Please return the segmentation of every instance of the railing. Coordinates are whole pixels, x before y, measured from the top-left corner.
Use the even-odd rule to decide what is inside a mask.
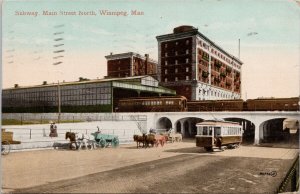
[[[17,141],[37,139],[45,137],[49,137],[50,129],[42,128],[32,129],[34,128],[6,128],[6,131],[10,131],[13,132],[13,136],[14,140],[19,140]],[[108,134],[117,135],[120,137],[127,137],[134,134],[139,134],[139,130],[135,129],[106,129],[100,128],[101,133]],[[90,134],[99,130],[96,128],[90,129],[92,128],[74,128],[70,129],[64,128],[60,128],[56,131],[58,131],[58,137],[64,138],[66,132],[70,132]]]
[[[299,155],[293,164],[289,171],[286,175],[283,181],[279,187],[277,191],[279,193],[290,192],[294,192],[299,191]]]
[[[60,121],[68,123],[86,122],[99,121],[146,121],[147,119],[147,115],[126,115],[115,113],[113,113],[102,115],[97,114],[84,116],[83,114],[70,115],[62,113],[60,117]],[[22,114],[18,117],[14,115],[14,119],[3,117],[2,118],[2,119],[7,120],[15,120],[15,124],[17,125],[30,124],[45,124],[50,122],[51,121],[57,121],[58,119],[58,115],[51,115],[36,117],[28,115],[27,116],[25,112],[24,114]]]

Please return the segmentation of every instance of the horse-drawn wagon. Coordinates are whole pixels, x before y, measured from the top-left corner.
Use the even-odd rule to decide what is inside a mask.
[[[110,145],[113,147],[117,147],[119,144],[119,140],[118,136],[109,134],[102,134],[102,133],[98,131],[91,134],[92,135],[93,135],[95,139],[97,145],[103,148],[106,147],[108,147]]]

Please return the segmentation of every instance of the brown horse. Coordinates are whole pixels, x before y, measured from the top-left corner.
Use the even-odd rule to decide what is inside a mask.
[[[77,151],[78,147],[76,140],[76,134],[73,132],[66,132],[65,137],[66,141],[68,138],[70,141],[69,148],[72,149],[72,144],[75,143],[76,149]]]
[[[155,135],[153,134],[144,135],[146,134],[142,135],[144,136],[145,142],[145,148],[149,147],[149,143],[150,144],[152,145],[153,148],[156,143]]]
[[[137,148],[139,148],[141,143],[142,143],[144,148],[145,144],[145,138],[143,136],[135,135],[133,137],[134,141],[138,142],[137,143]]]

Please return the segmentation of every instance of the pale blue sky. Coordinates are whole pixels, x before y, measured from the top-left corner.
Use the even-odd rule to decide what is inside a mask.
[[[157,45],[156,36],[172,32],[173,28],[182,25],[194,25],[202,33],[230,53],[237,56],[238,52],[238,39],[241,38],[241,59],[244,63],[242,92],[244,97],[247,91],[247,97],[270,96],[299,96],[299,47],[300,41],[299,36],[300,32],[299,21],[299,6],[292,0],[146,0],[119,1],[115,0],[81,1],[44,1],[18,1],[6,0],[3,4],[3,87],[11,87],[15,83],[22,85],[40,84],[45,80],[49,82],[60,80],[72,81],[82,77],[93,78],[106,76],[106,62],[104,56],[111,52],[116,53],[131,51],[143,54],[148,52],[152,58],[157,59]],[[144,16],[67,16],[43,16],[41,11],[95,11],[98,15],[98,10],[124,11],[136,10],[144,11]],[[53,66],[53,56],[54,32],[59,31],[53,27],[64,23],[63,32],[65,56],[61,65]],[[40,15],[36,17],[30,16],[16,16],[14,11],[38,11]],[[290,77],[277,82],[273,80],[284,73]],[[248,35],[252,32],[256,32],[256,35]],[[278,87],[272,87],[275,82]],[[257,85],[260,81],[265,83]],[[38,76],[26,76],[34,74]]]

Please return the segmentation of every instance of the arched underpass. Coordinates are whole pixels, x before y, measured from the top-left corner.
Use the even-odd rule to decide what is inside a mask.
[[[179,120],[175,123],[175,131],[183,134],[183,137],[188,138],[195,138],[195,136],[197,133],[197,129],[196,124],[203,121],[203,119],[195,117],[186,117],[188,118],[183,118]]]
[[[156,128],[159,129],[166,129],[167,131],[172,128],[172,123],[170,119],[166,117],[162,117],[157,121]]]
[[[298,146],[299,144],[299,128],[298,126],[298,130],[292,130],[287,126],[283,126],[284,120],[286,120],[286,118],[279,118],[275,119],[267,120],[260,125],[260,142],[263,143],[275,145],[278,144],[282,144],[294,146]]]
[[[229,121],[236,122],[243,126],[243,135],[242,144],[252,144],[254,143],[255,133],[255,125],[250,121],[245,119],[239,118],[224,118],[225,121]]]

